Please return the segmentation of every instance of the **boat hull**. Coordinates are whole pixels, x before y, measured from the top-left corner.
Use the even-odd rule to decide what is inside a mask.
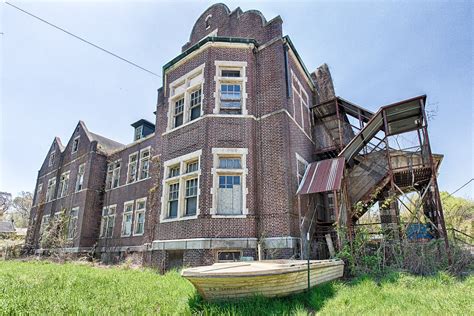
[[[281,261],[264,261],[249,263],[221,264],[216,264],[208,267],[192,268],[183,270],[182,275],[192,283],[204,299],[213,301],[218,300],[236,299],[256,295],[261,295],[267,297],[275,297],[284,296],[301,292],[308,288],[307,273],[307,264],[303,261]],[[310,266],[310,287],[314,286],[339,278],[343,276],[344,264],[342,260],[312,260]]]

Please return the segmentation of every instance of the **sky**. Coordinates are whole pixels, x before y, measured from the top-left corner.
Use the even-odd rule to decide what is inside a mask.
[[[240,6],[243,10],[258,9],[269,20],[278,15],[282,16],[284,32],[290,36],[307,68],[312,71],[325,62],[330,67],[337,95],[373,111],[384,105],[426,93],[428,107],[437,113],[429,123],[429,133],[433,152],[445,154],[439,176],[440,190],[452,192],[474,177],[473,34],[473,2],[467,1],[273,1],[225,1],[231,11]],[[130,124],[142,118],[154,121],[156,91],[162,84],[162,79],[130,65],[24,14],[0,1],[0,56],[0,190],[15,194],[20,191],[33,191],[37,174],[54,137],[59,136],[66,145],[79,119],[83,120],[91,131],[124,143],[132,142],[133,130]],[[119,55],[159,75],[163,65],[181,52],[181,46],[187,42],[192,28],[198,16],[214,2],[207,1],[9,1],[13,4]],[[474,181],[455,195],[474,199]]]

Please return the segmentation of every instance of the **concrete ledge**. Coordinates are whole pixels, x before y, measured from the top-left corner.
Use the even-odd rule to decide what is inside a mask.
[[[93,248],[89,247],[71,247],[69,248],[64,248],[60,249],[56,248],[50,249],[43,249],[43,248],[35,250],[35,254],[40,255],[41,255],[46,252],[51,251],[62,251],[66,253],[86,253],[88,252]]]
[[[234,249],[257,248],[257,238],[193,238],[191,239],[159,240],[153,241],[151,250],[181,250],[204,249]],[[296,248],[299,238],[287,236],[288,237],[277,237],[265,238],[263,242],[264,248],[273,249]]]
[[[99,247],[97,248],[97,252],[123,252],[127,251],[132,252],[140,252],[148,250],[146,249],[148,248],[144,245],[140,245],[142,246],[127,246],[107,247]]]
[[[296,248],[299,240],[301,238],[288,236],[286,237],[273,237],[265,238],[263,244],[264,248],[267,249],[273,249],[292,248]]]
[[[193,239],[187,239],[165,240],[157,240],[153,241],[152,245],[151,250],[181,250],[204,249],[219,249],[242,248],[257,248],[257,238],[195,238]]]

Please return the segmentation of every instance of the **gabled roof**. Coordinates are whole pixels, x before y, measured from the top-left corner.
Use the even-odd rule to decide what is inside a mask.
[[[90,132],[87,128],[85,124],[81,119],[79,123],[85,132],[90,141],[97,141],[98,145],[98,148],[105,152],[107,154],[109,154],[125,147],[125,145],[100,135]]]
[[[65,147],[62,143],[60,138],[56,136],[54,139],[54,140],[57,144],[60,151],[63,152],[65,148]]]
[[[12,233],[16,232],[15,228],[12,222],[10,221],[0,221],[0,233]]]

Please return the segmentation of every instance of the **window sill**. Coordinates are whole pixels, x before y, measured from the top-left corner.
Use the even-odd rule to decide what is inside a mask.
[[[133,234],[132,237],[137,237],[142,236],[145,234],[143,233],[139,234]]]
[[[195,215],[191,216],[186,216],[175,218],[168,218],[162,219],[161,218],[160,223],[172,222],[181,221],[197,219],[198,217],[198,215]]]
[[[105,189],[105,192],[114,191],[112,190],[120,189],[120,188],[135,184],[139,183],[143,181],[145,181],[152,178],[150,177],[152,176],[148,176],[147,178],[140,179],[134,182],[125,184],[124,185],[120,185],[116,187],[108,189]]]
[[[129,234],[131,235],[121,235],[121,238],[131,237],[133,235]]]
[[[238,215],[226,215],[218,214],[214,214],[213,213],[212,218],[247,218],[247,215],[246,214]]]

